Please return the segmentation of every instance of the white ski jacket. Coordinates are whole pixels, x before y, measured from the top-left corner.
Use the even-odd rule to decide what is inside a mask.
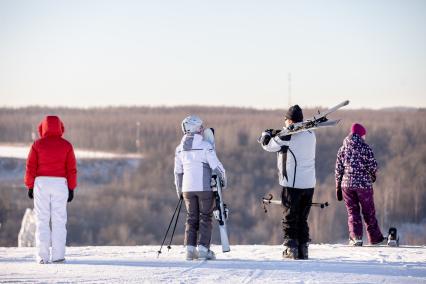
[[[267,145],[262,145],[263,149],[269,152],[277,152],[277,163],[279,180],[279,184],[284,187],[289,187],[305,189],[306,188],[314,188],[316,183],[315,164],[316,137],[313,131],[304,131],[292,135],[290,141],[283,141],[277,136],[272,138]],[[283,146],[289,146],[287,153],[283,150]]]
[[[210,184],[212,174],[216,174],[222,180],[226,181],[225,170],[223,166],[219,160],[213,147],[209,142],[203,140],[202,136],[198,134],[185,134],[176,149],[175,154],[175,158],[174,169],[176,190],[185,192],[196,191],[212,191]]]

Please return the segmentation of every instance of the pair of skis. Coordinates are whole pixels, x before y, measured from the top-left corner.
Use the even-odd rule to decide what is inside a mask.
[[[223,252],[229,252],[230,248],[227,230],[226,219],[227,221],[229,211],[226,205],[223,201],[222,188],[221,182],[219,177],[215,176],[212,179],[211,185],[213,190],[215,202],[215,208],[213,214],[219,225],[219,229],[221,242]]]
[[[349,100],[347,100],[327,110],[320,112],[312,117],[308,119],[298,123],[294,123],[287,127],[283,127],[283,129],[275,130],[272,131],[272,137],[277,135],[281,136],[290,135],[301,132],[305,131],[314,130],[320,128],[327,127],[331,127],[337,125],[341,119],[335,120],[328,120],[327,115],[328,115],[349,104]],[[259,137],[258,140],[259,144],[261,141],[261,137]]]
[[[219,229],[222,248],[222,252],[229,252],[230,248],[227,229],[226,221],[228,217],[229,212],[227,207],[223,200],[222,189],[222,184],[218,176],[213,176],[211,180],[211,187],[214,193],[215,207],[213,214],[219,225]],[[203,139],[211,144],[215,149],[214,132],[214,128],[206,128],[203,133]]]

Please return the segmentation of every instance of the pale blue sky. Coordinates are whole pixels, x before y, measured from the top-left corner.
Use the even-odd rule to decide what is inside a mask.
[[[305,106],[332,106],[345,99],[351,100],[351,108],[378,108],[396,106],[426,107],[426,0],[376,1],[372,0],[298,1],[200,1],[40,1],[0,0],[0,106],[16,106],[37,105],[85,107],[115,105],[216,105],[267,108],[283,108],[288,106],[288,74],[291,73],[292,102]]]

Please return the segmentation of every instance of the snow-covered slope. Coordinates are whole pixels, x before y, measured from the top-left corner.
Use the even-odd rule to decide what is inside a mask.
[[[165,246],[162,254],[157,258],[158,246],[116,247],[71,247],[67,249],[67,262],[63,264],[54,264],[42,265],[34,263],[33,254],[35,248],[0,248],[0,282],[44,283],[49,282],[136,283],[263,283],[426,283],[426,247],[350,247],[342,245],[310,245],[310,260],[281,260],[281,246],[251,245],[253,246],[232,246],[230,253],[222,254],[219,246],[213,246],[213,250],[217,252],[217,261],[184,261],[185,249],[181,246],[173,246],[169,252]]]

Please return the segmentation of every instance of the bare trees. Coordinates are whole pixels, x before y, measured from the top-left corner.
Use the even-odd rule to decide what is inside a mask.
[[[70,244],[96,244],[158,244],[176,197],[173,187],[173,161],[174,149],[181,137],[180,122],[187,115],[193,113],[203,117],[206,126],[216,128],[218,155],[226,167],[230,186],[224,195],[232,214],[229,221],[231,243],[254,243],[277,244],[281,242],[281,209],[277,207],[265,215],[261,206],[261,197],[270,192],[279,197],[280,189],[276,177],[275,156],[262,150],[256,142],[257,137],[264,128],[280,128],[283,123],[283,110],[262,110],[230,108],[190,107],[161,108],[137,107],[130,108],[60,109],[41,108],[0,109],[0,143],[12,142],[27,143],[31,142],[31,133],[45,114],[59,114],[66,126],[66,138],[70,139],[77,148],[121,152],[136,152],[138,148],[135,141],[139,139],[140,150],[144,157],[137,171],[128,173],[95,188],[92,184],[81,182],[79,190],[85,194],[70,205],[70,216],[68,224]],[[314,201],[329,201],[330,206],[322,211],[313,207],[310,220],[313,242],[335,242],[346,238],[346,215],[344,205],[335,201],[333,176],[336,154],[352,122],[359,122],[366,126],[368,132],[367,139],[377,157],[380,169],[375,187],[375,200],[378,218],[383,227],[408,223],[421,224],[426,223],[426,177],[426,111],[421,109],[400,111],[342,110],[332,116],[344,119],[337,127],[317,131],[317,185],[314,196]],[[12,205],[16,200],[7,198],[7,217],[15,213]],[[178,229],[176,242],[181,240],[183,231]],[[0,187],[1,199],[13,194],[2,195],[6,187]],[[305,113],[306,118],[316,111],[307,109]],[[26,195],[18,193],[12,195],[24,199]],[[0,236],[5,236],[5,228],[1,227]],[[219,241],[214,231],[213,241]]]

